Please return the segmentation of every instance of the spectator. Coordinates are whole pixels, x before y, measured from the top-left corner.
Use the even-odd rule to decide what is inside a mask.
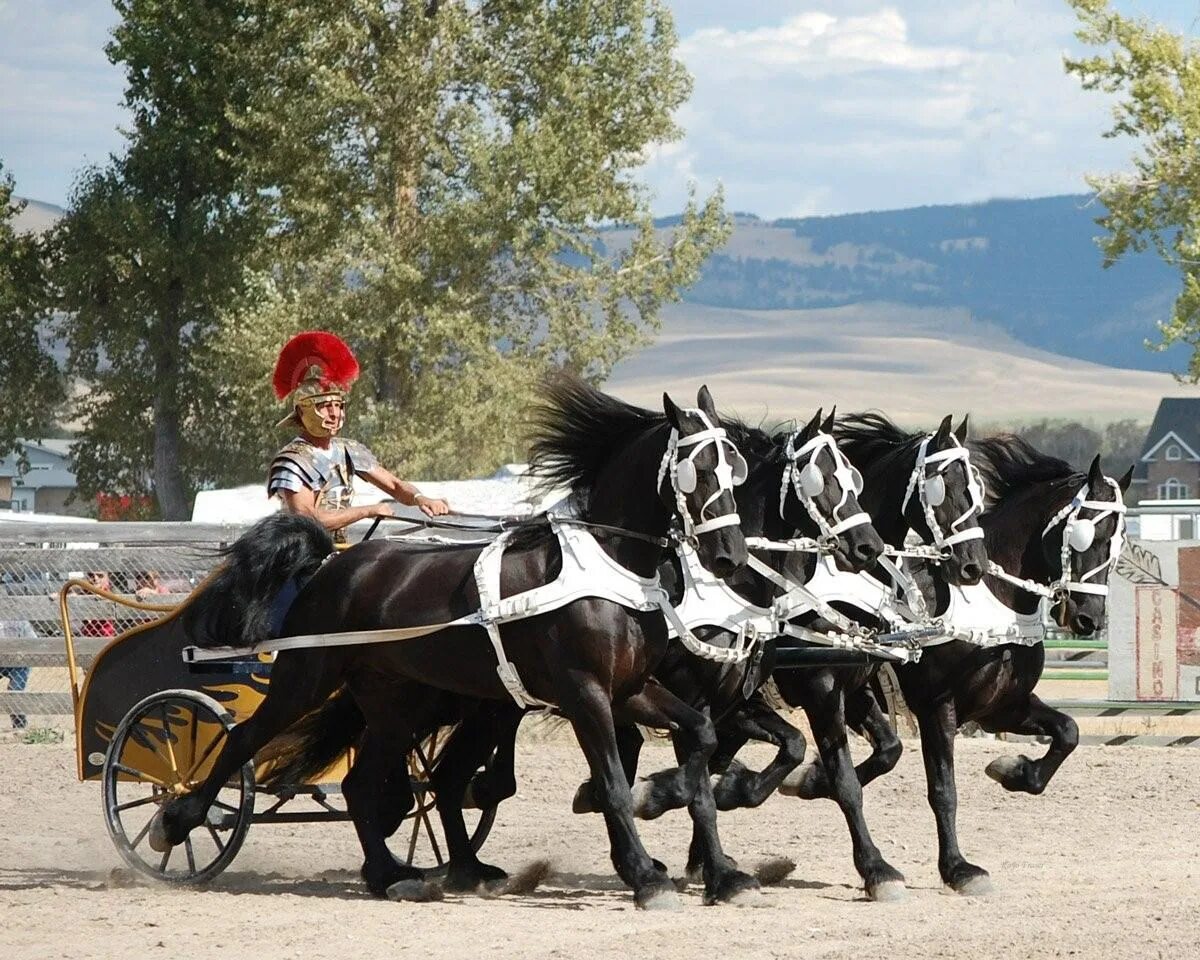
[[[80,628],[80,635],[86,637],[111,637],[116,635],[116,625],[112,619],[102,618],[104,619],[86,619],[82,621]],[[88,571],[87,577],[92,586],[110,593],[114,591],[107,571]]]
[[[156,595],[164,595],[170,593],[169,587],[161,582],[159,575],[155,570],[135,573],[135,594],[139,600],[152,603]]]
[[[23,665],[0,666],[0,678],[8,680],[8,688],[10,692],[19,692],[26,688],[30,667]],[[29,621],[0,621],[0,639],[36,639],[37,635]],[[10,717],[12,728],[20,730],[27,726],[27,718],[22,714],[11,713]],[[0,651],[4,648],[0,643]]]

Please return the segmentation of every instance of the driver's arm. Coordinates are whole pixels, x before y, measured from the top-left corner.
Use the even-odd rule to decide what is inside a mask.
[[[310,489],[304,489],[299,491],[281,490],[277,493],[282,499],[285,511],[294,514],[307,516],[315,520],[330,532],[335,532],[360,520],[375,517],[385,517],[393,515],[391,507],[383,503],[366,506],[352,507],[336,510],[323,509],[317,506],[317,492]]]
[[[402,504],[414,506],[429,516],[439,516],[448,514],[451,508],[444,499],[428,497],[420,493],[414,485],[397,477],[381,465],[376,465],[358,474]]]

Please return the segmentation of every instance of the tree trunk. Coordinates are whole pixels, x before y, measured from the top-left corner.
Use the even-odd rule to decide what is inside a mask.
[[[190,506],[181,466],[181,421],[178,392],[180,371],[178,360],[181,327],[182,281],[177,277],[170,282],[165,315],[160,321],[160,338],[154,346],[154,391],[152,407],[154,430],[153,484],[160,513],[163,520],[191,520]]]

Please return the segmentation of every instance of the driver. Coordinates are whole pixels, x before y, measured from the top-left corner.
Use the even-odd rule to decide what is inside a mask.
[[[424,496],[410,483],[399,478],[380,465],[364,444],[338,436],[344,422],[349,387],[359,375],[359,365],[348,345],[333,333],[313,331],[297,334],[281,350],[272,381],[279,400],[289,399],[292,409],[277,425],[297,428],[298,434],[273,458],[268,475],[268,496],[279,496],[286,512],[310,516],[331,532],[336,543],[347,543],[345,528],[361,519],[394,515],[387,503],[351,507],[355,476],[362,477],[402,504],[415,506],[431,517],[450,513],[446,500]]]

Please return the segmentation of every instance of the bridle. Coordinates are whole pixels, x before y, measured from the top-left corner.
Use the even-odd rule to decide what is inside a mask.
[[[1061,577],[1050,586],[1056,596],[1064,598],[1072,593],[1108,596],[1109,584],[1090,582],[1096,576],[1116,563],[1123,549],[1126,509],[1119,484],[1105,475],[1103,479],[1113,492],[1115,501],[1088,500],[1090,481],[1086,481],[1070,502],[1053,516],[1042,532],[1043,540],[1060,521],[1063,525],[1060,551]],[[1073,579],[1072,552],[1082,555],[1094,542],[1097,523],[1111,515],[1117,518],[1116,529],[1109,541],[1108,558],[1101,563]],[[1097,515],[1091,518],[1084,518],[1080,515],[1085,508],[1096,511]]]
[[[665,477],[669,475],[685,539],[693,544],[698,536],[719,529],[740,524],[740,516],[736,510],[705,519],[705,512],[725,493],[732,494],[734,488],[744,482],[748,474],[747,463],[727,435],[724,427],[715,426],[704,411],[692,408],[681,412],[699,417],[705,428],[687,436],[680,436],[678,430],[673,428],[657,475],[657,488],[661,489]],[[698,511],[700,522],[696,522],[688,508],[687,496],[695,491],[699,479],[694,459],[711,444],[718,460],[713,472],[717,481],[717,490],[711,494]],[[680,459],[678,452],[691,447],[688,455]]]
[[[905,514],[915,490],[936,548],[945,555],[955,544],[984,537],[984,530],[977,524],[966,529],[958,529],[962,525],[968,523],[972,517],[982,513],[984,505],[983,481],[977,469],[971,464],[969,449],[961,444],[955,436],[949,435],[953,446],[928,454],[928,446],[935,438],[934,433],[922,439],[901,507],[901,513]],[[945,471],[955,462],[961,462],[967,478],[967,491],[971,502],[966,511],[950,523],[948,535],[937,521],[935,509],[945,501],[946,493]],[[926,467],[936,466],[936,472],[931,476],[926,476]]]
[[[785,449],[788,466],[784,469],[780,485],[779,510],[781,519],[787,520],[785,508],[789,486],[820,531],[819,542],[827,549],[833,549],[840,535],[848,530],[871,522],[870,516],[863,510],[845,517],[839,517],[839,513],[846,506],[852,491],[857,497],[863,490],[862,476],[839,448],[834,437],[830,434],[820,431],[797,450],[795,444],[801,434],[799,430],[788,438]],[[834,462],[834,477],[838,480],[841,490],[841,498],[828,517],[820,510],[815,499],[825,490],[826,482],[817,461],[821,451],[827,451]]]

